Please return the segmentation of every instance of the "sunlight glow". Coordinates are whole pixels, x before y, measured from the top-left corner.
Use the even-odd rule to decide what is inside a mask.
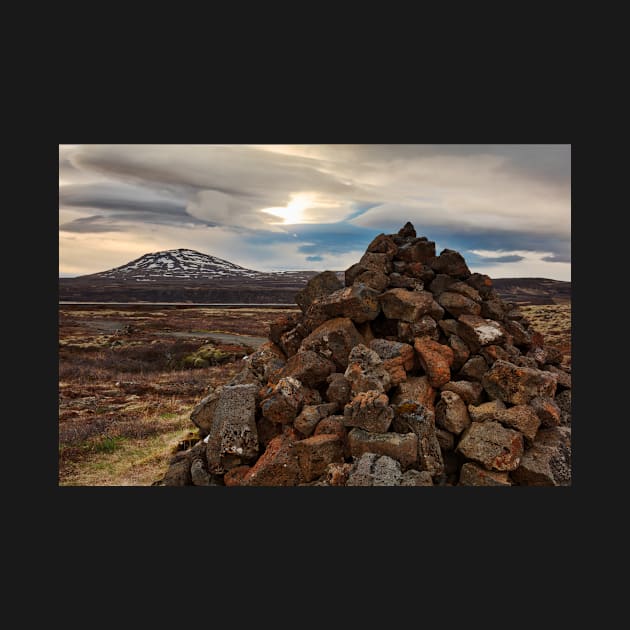
[[[280,224],[288,225],[292,224],[309,223],[309,219],[304,212],[312,207],[325,205],[320,202],[316,202],[315,193],[299,193],[291,195],[291,200],[286,207],[273,207],[261,209],[263,212],[282,219],[282,221],[273,223]]]

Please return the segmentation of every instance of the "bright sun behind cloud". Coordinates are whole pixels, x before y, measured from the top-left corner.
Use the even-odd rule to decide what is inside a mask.
[[[289,225],[315,223],[321,222],[323,220],[341,220],[343,217],[338,216],[337,213],[331,214],[331,209],[335,209],[340,207],[341,203],[320,199],[316,193],[308,192],[291,194],[289,203],[284,207],[273,207],[260,209],[263,212],[283,220],[271,223],[277,225]]]

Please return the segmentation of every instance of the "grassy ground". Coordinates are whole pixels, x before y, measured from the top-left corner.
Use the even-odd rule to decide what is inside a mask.
[[[266,336],[268,323],[281,313],[276,309],[108,309],[72,308],[61,307],[59,319],[59,466],[58,481],[60,485],[149,485],[163,475],[170,455],[194,427],[189,419],[190,411],[207,392],[208,387],[222,384],[241,369],[243,356],[253,351],[249,336]],[[206,336],[216,331],[242,335],[242,343],[214,342]]]

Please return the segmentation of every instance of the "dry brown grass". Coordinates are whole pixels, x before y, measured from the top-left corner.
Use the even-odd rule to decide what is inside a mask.
[[[182,359],[208,342],[206,337],[178,339],[164,333],[221,330],[249,335],[267,335],[266,323],[279,315],[278,311],[269,309],[257,320],[254,312],[228,311],[222,319],[220,309],[194,309],[157,311],[66,309],[60,308],[59,350],[59,485],[147,485],[160,478],[165,471],[172,448],[192,427],[189,418],[190,411],[207,392],[208,388],[225,382],[242,368],[241,357],[252,349],[246,344],[216,344],[227,357],[223,363],[198,369],[182,369]],[[132,329],[124,329],[131,322]]]

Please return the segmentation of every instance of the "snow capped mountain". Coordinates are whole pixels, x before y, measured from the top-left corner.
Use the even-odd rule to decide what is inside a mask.
[[[246,278],[256,280],[276,279],[280,277],[296,277],[304,275],[308,279],[314,272],[283,272],[265,273],[245,268],[223,259],[188,249],[174,249],[153,253],[148,253],[126,264],[100,273],[90,274],[90,278],[144,282],[154,282],[158,280],[210,280]]]

